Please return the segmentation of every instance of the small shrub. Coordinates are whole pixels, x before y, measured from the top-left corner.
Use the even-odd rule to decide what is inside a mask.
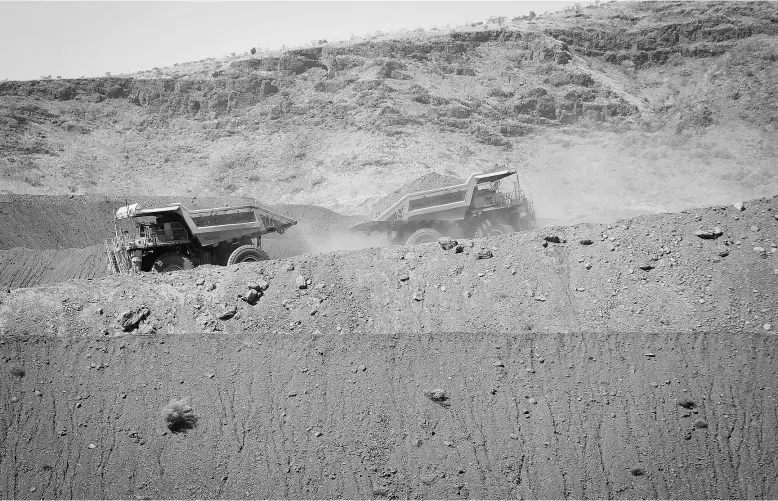
[[[193,413],[193,409],[188,403],[188,397],[180,400],[171,399],[169,403],[162,409],[162,416],[166,423],[167,428],[174,433],[185,432],[196,427],[198,419]]]
[[[678,402],[679,406],[684,408],[688,410],[694,409],[696,407],[696,403],[693,400],[689,399],[683,399]]]
[[[11,376],[12,375],[15,377],[21,378],[25,376],[26,372],[23,368],[16,366],[15,366],[10,369]]]

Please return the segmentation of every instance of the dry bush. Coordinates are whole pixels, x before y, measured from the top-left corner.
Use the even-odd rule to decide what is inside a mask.
[[[162,416],[169,430],[175,433],[185,432],[196,427],[198,419],[193,413],[193,409],[188,403],[188,396],[180,400],[171,399],[169,403],[162,409]]]
[[[683,399],[678,402],[679,406],[684,408],[688,410],[694,409],[696,407],[696,403],[693,400],[689,399]]]

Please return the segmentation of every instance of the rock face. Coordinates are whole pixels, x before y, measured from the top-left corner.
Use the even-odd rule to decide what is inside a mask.
[[[253,75],[246,75],[238,78],[201,80],[189,79],[147,79],[113,78],[12,82],[0,82],[0,95],[51,99],[63,101],[76,99],[94,102],[101,102],[107,99],[126,99],[156,115],[169,117],[183,115],[195,118],[215,118],[236,109],[244,109],[257,103],[265,97],[277,93],[279,89],[268,79],[259,78]]]

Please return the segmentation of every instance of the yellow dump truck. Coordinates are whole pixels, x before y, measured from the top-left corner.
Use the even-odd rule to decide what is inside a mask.
[[[374,231],[387,233],[391,243],[411,245],[435,241],[442,236],[476,238],[532,229],[537,224],[532,200],[521,188],[517,172],[511,168],[485,173],[474,173],[462,184],[411,193],[407,194],[373,220],[354,225],[351,229],[369,234]]]
[[[178,203],[158,208],[143,208],[137,203],[119,208],[114,216],[115,237],[105,241],[109,272],[118,274],[144,271],[167,272],[190,269],[203,264],[225,265],[270,259],[261,247],[261,235],[272,232],[281,233],[298,222],[262,207],[247,205],[195,210],[190,210]],[[128,228],[122,222],[132,221],[133,227]]]

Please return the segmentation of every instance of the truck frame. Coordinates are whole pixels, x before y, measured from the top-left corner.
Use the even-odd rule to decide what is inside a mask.
[[[189,269],[204,264],[225,265],[270,259],[261,247],[261,235],[272,232],[283,233],[286,229],[296,224],[296,221],[262,207],[247,205],[191,210],[179,203],[157,208],[143,208],[137,203],[119,208],[114,216],[115,238],[105,240],[109,272],[117,274],[154,271],[162,273]],[[120,228],[120,221],[128,220],[134,222],[134,229]]]
[[[483,173],[474,173],[462,184],[407,194],[372,220],[354,225],[351,229],[369,234],[374,231],[387,232],[390,243],[410,245],[435,241],[442,236],[477,238],[533,229],[536,225],[534,205],[531,199],[521,188],[517,172],[511,168]],[[507,182],[511,178],[515,179],[512,185]]]

